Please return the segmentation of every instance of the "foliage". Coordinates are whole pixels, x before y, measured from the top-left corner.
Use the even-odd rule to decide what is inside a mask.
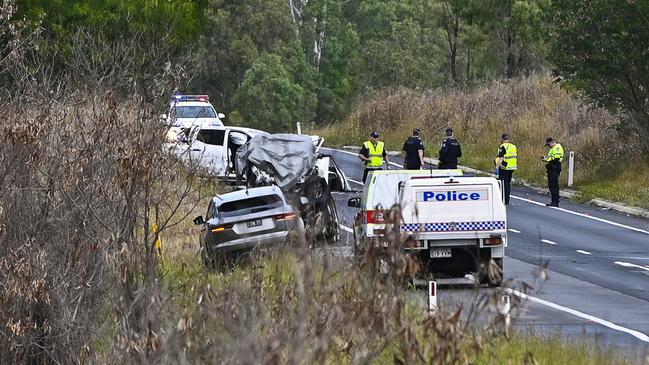
[[[620,132],[620,121],[604,109],[587,107],[571,93],[565,91],[548,77],[532,77],[506,82],[494,82],[471,91],[443,91],[425,92],[408,89],[385,90],[369,96],[359,102],[347,118],[340,122],[308,132],[324,136],[331,145],[360,145],[367,137],[367,130],[379,130],[389,149],[399,151],[412,128],[421,128],[426,147],[425,155],[436,158],[445,127],[452,126],[464,147],[460,164],[491,172],[501,133],[507,132],[518,147],[519,169],[514,175],[514,179],[522,179],[541,186],[546,184],[545,168],[538,157],[548,152],[543,144],[547,136],[552,136],[561,142],[566,150],[576,152],[575,188],[588,198],[597,197],[648,208],[649,202],[646,184],[649,169],[643,158],[629,162],[627,155],[629,149],[639,149],[643,140],[642,134]],[[561,175],[562,186],[566,185],[567,173]]]
[[[142,33],[157,34],[161,36],[169,34],[167,41],[179,46],[196,37],[201,31],[202,10],[205,5],[205,0],[181,0],[177,1],[165,0],[158,1],[140,0],[106,0],[102,1],[84,0],[18,0],[16,5],[18,9],[17,17],[25,17],[44,29],[47,36],[59,46],[70,46],[70,36],[77,27],[94,28],[96,32],[115,39],[127,37],[133,34]]]
[[[572,87],[583,91],[596,103],[610,108],[615,111],[620,110],[629,113],[645,131],[649,130],[649,59],[647,55],[649,40],[646,36],[646,31],[649,24],[649,1],[592,0],[579,2],[565,0],[553,1],[552,16],[555,38],[552,49],[552,60],[556,65],[557,73],[567,79]]]
[[[264,55],[256,60],[244,76],[240,91],[237,97],[237,106],[246,122],[246,126],[272,132],[293,130],[295,121],[302,122],[312,120],[315,107],[315,95],[294,82],[279,56],[275,55]]]
[[[273,53],[282,58],[285,69],[305,93],[314,93],[317,101],[314,113],[316,123],[323,123],[342,118],[355,98],[369,91],[392,86],[427,89],[445,86],[468,86],[485,79],[528,74],[544,66],[543,17],[546,2],[530,0],[503,1],[453,0],[365,0],[354,2],[344,2],[333,0],[289,0],[287,9],[285,0],[214,0],[209,3],[206,26],[201,41],[197,58],[200,73],[193,86],[219,96],[219,105],[237,116],[250,115],[256,112],[243,110],[243,105],[254,106],[253,102],[243,103],[242,84],[244,76],[258,58]],[[293,114],[304,115],[296,110]],[[284,128],[278,125],[273,130]]]

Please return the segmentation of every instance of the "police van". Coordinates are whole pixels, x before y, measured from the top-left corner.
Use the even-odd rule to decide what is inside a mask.
[[[504,252],[507,242],[507,227],[506,210],[498,180],[491,177],[464,176],[456,170],[433,170],[431,171],[401,171],[390,178],[384,177],[382,171],[374,172],[370,179],[377,180],[365,184],[362,198],[351,198],[347,205],[361,207],[355,223],[355,245],[361,249],[391,229],[398,230],[405,241],[404,250],[417,257],[426,276],[443,277],[462,277],[470,273],[479,273],[481,282],[497,287],[503,276],[486,275],[488,266],[497,267],[502,274]],[[392,220],[386,219],[390,212],[397,213],[392,215]]]

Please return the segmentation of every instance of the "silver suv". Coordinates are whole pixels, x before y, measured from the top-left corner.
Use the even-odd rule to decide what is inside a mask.
[[[237,191],[213,197],[208,208],[206,218],[199,216],[194,219],[194,224],[202,226],[200,242],[202,260],[207,268],[222,269],[228,267],[239,258],[258,246],[269,246],[287,242],[289,235],[294,234],[296,239],[304,239],[304,224],[299,213],[292,206],[288,204],[281,190],[275,186],[268,186]]]

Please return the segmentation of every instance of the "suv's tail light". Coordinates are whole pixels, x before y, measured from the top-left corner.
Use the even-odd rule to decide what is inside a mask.
[[[297,219],[298,215],[296,213],[292,212],[290,213],[286,213],[278,215],[275,216],[275,219],[278,220],[290,220]]]
[[[233,224],[224,224],[226,225],[221,225],[213,227],[212,226],[211,232],[213,233],[217,233],[222,232],[226,230],[231,229],[233,228]]]
[[[380,210],[370,210],[366,211],[366,222],[369,224],[380,224],[384,223],[384,211]]]

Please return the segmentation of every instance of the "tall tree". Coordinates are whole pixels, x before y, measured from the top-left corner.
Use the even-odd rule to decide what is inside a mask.
[[[555,37],[552,49],[552,60],[556,66],[556,72],[566,78],[571,85],[586,92],[595,102],[615,110],[622,110],[628,112],[640,126],[649,132],[649,38],[646,33],[649,26],[649,1],[639,0],[590,0],[575,2],[568,0],[554,0],[552,4],[552,17]]]
[[[235,101],[238,110],[246,122],[247,126],[273,132],[286,132],[294,130],[296,122],[305,122],[313,119],[315,106],[315,95],[296,83],[278,55],[266,54],[256,60],[250,69],[246,72],[239,92]]]

